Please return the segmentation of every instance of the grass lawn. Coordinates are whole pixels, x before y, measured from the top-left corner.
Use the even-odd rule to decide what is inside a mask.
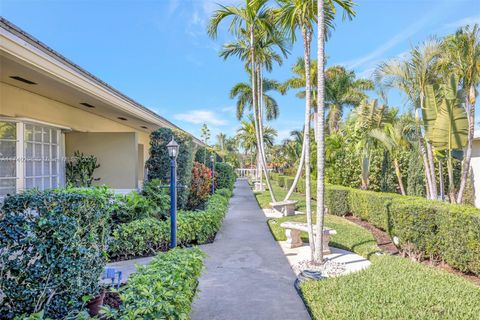
[[[325,218],[326,226],[337,230],[337,235],[332,236],[330,245],[349,250],[372,260],[372,266],[366,270],[340,277],[316,282],[303,283],[301,290],[314,318],[319,320],[330,319],[480,319],[480,288],[459,276],[400,257],[374,255],[378,250],[375,239],[369,231],[341,217],[329,215]],[[298,216],[269,219],[268,224],[276,241],[285,240],[284,229],[279,226],[283,221],[306,221],[306,216]],[[265,208],[269,206],[270,198],[268,191],[256,195],[259,205]],[[299,210],[304,211],[305,205],[304,195],[295,193],[292,199],[299,200]],[[273,182],[276,197],[283,198],[287,192],[279,187]],[[302,233],[303,241],[308,242],[307,233]]]

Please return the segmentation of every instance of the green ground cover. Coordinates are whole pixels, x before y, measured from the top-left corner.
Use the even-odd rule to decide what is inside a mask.
[[[339,216],[327,215],[325,219],[326,226],[337,230],[337,235],[332,236],[331,245],[352,251],[371,260],[372,266],[366,270],[345,276],[316,282],[308,282],[302,285],[302,293],[314,319],[477,319],[480,312],[480,287],[458,276],[405,258],[390,256],[378,256],[373,253],[379,250],[372,234],[367,230]],[[306,216],[298,216],[269,219],[268,224],[274,238],[278,241],[285,240],[284,230],[279,225],[285,221],[306,221]],[[267,191],[255,195],[261,207],[267,208],[270,201],[270,197]],[[286,192],[273,180],[273,186],[276,196],[283,199]],[[299,210],[304,211],[305,205],[304,196],[295,192],[292,199],[299,200]],[[302,233],[303,241],[308,242],[307,233]]]

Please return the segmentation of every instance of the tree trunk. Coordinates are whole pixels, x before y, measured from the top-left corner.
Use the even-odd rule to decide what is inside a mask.
[[[394,158],[394,162],[395,170],[397,177],[399,185],[400,190],[402,195],[406,195],[406,194],[403,183],[400,168],[397,158]]]
[[[305,161],[305,150],[306,148],[305,139],[303,139],[301,156],[300,159],[295,177],[293,183],[284,199],[284,201],[288,200],[290,198],[294,191],[297,185],[302,173],[304,161]],[[305,130],[308,130],[306,126],[304,127],[304,138],[306,134]]]
[[[436,179],[435,167],[434,163],[433,150],[431,144],[427,141],[426,140],[427,154],[428,160],[431,178],[431,195],[432,199],[437,199],[438,195],[438,193]]]
[[[465,189],[470,170],[472,150],[473,146],[474,131],[475,121],[475,88],[473,84],[469,88],[469,93],[466,98],[465,105],[468,109],[467,108],[468,122],[468,137],[465,155],[462,165],[462,172],[460,184],[458,193],[456,201],[460,205],[462,202]]]
[[[419,136],[419,149],[422,156],[423,162],[424,164],[425,174],[427,182],[427,198],[431,199],[435,199],[433,196],[432,191],[431,184],[432,186],[431,174],[425,148],[423,137]]]
[[[451,150],[448,150],[447,157],[448,155],[447,162],[447,166],[449,182],[449,199],[451,203],[455,203],[456,202],[455,189],[453,173],[453,168],[452,159]]]
[[[304,133],[305,155],[305,167],[306,199],[306,216],[307,220],[310,251],[310,258],[313,263],[314,261],[315,244],[314,242],[313,225],[311,207],[311,196],[310,173],[310,122],[311,94],[310,69],[310,53],[311,35],[304,25],[302,28],[302,33],[304,45],[304,58],[305,64],[306,86],[305,123]]]
[[[257,143],[257,151],[260,156],[261,160],[261,169],[263,168],[264,172],[266,176],[266,180],[272,202],[276,202],[268,177],[266,166],[265,158],[263,153],[262,144],[262,135],[258,119],[259,120],[257,91],[256,80],[256,68],[254,46],[254,31],[253,26],[250,27],[251,63],[252,89],[252,105],[254,112],[254,119],[256,135]]]
[[[325,54],[325,34],[324,11],[324,0],[318,0],[317,4],[318,24],[318,39],[317,44],[318,48],[317,52],[318,56],[317,75],[318,73],[317,96],[317,111],[318,115],[317,142],[317,189],[316,230],[317,230],[316,239],[315,263],[319,264],[323,264],[323,240],[324,216],[325,212],[324,205],[324,177],[325,155],[324,150],[325,146],[324,139],[324,76]]]
[[[433,161],[433,154],[431,149],[431,145],[426,141],[420,120],[420,112],[423,107],[423,95],[421,92],[420,97],[420,108],[416,108],[417,132],[419,135],[419,148],[424,162],[425,174],[427,182],[427,198],[432,199],[437,199],[437,192],[435,176]],[[427,145],[427,149],[425,146],[425,141]],[[431,172],[433,167],[433,173]]]
[[[445,190],[444,181],[443,168],[443,164],[442,159],[438,159],[439,165],[439,189],[440,187],[439,193],[441,200],[444,201],[445,199]]]

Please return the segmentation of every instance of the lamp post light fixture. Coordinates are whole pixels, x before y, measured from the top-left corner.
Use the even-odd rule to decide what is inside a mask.
[[[166,145],[170,159],[170,217],[171,221],[170,226],[170,235],[171,233],[170,241],[171,239],[170,246],[171,248],[175,248],[177,245],[176,233],[177,229],[176,217],[177,209],[177,201],[176,170],[176,159],[178,155],[179,146],[172,136],[172,140]]]
[[[211,164],[212,168],[212,194],[216,193],[215,192],[215,163],[214,165],[215,157],[213,153],[212,155],[210,155]]]

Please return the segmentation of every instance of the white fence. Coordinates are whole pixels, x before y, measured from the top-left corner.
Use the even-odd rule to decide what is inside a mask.
[[[236,171],[237,177],[242,178],[249,178],[247,177],[253,178],[257,177],[257,169],[255,168],[238,168],[234,170]],[[273,169],[267,169],[268,173],[269,172],[273,171]]]

